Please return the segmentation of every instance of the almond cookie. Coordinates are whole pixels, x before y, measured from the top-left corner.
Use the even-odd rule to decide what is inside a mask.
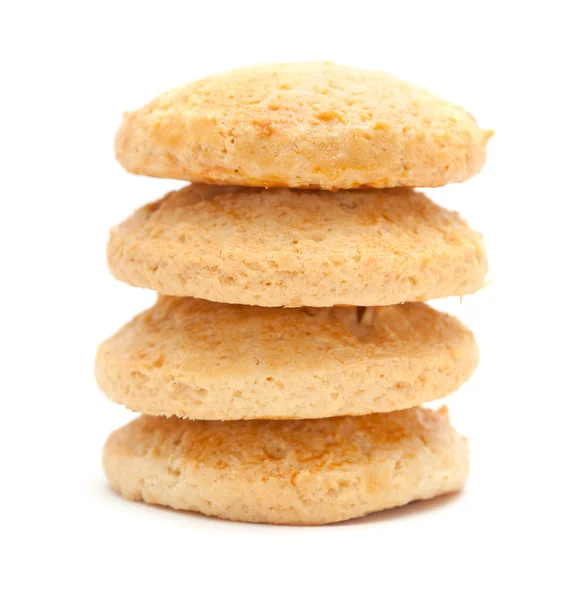
[[[251,419],[300,419],[385,412],[406,408],[444,397],[459,388],[470,376],[477,365],[478,355],[473,335],[458,320],[419,303],[362,309],[352,307],[283,309],[220,304],[189,298],[164,298],[152,308],[137,316],[99,348],[96,363],[96,375],[100,387],[111,400],[145,414],[220,420]]]
[[[416,408],[387,414],[300,421],[242,421],[238,422],[190,421],[170,418],[143,416],[114,432],[105,444],[103,460],[105,472],[113,487],[128,499],[193,511],[232,520],[284,524],[319,524],[340,521],[462,489],[468,474],[468,449],[466,440],[451,428],[446,408],[439,411]]]
[[[116,157],[129,172],[199,182],[264,187],[311,187],[331,190],[364,187],[433,187],[466,180],[479,172],[485,162],[486,144],[492,132],[480,129],[473,117],[462,108],[415,86],[385,73],[320,62],[253,66],[211,76],[165,93],[141,109],[126,114],[116,138]]]
[[[471,229],[458,214],[439,207],[425,196],[409,188],[328,192],[309,190],[244,188],[193,184],[141,209],[112,230],[108,246],[108,264],[113,276],[134,286],[151,288],[164,295],[191,296],[219,302],[269,306],[379,306],[472,293],[484,286],[487,263],[482,236]]]

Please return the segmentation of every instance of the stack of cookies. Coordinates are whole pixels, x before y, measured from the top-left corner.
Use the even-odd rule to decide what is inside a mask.
[[[461,489],[468,474],[468,442],[451,428],[446,410],[423,409],[420,404],[442,398],[458,389],[472,374],[479,358],[473,335],[459,321],[422,303],[429,299],[473,293],[483,287],[487,265],[482,238],[457,215],[436,205],[413,187],[433,187],[466,180],[482,169],[489,132],[480,129],[471,115],[459,107],[389,75],[325,63],[257,66],[210,77],[164,94],[141,109],[126,115],[116,140],[117,159],[131,173],[186,180],[192,184],[142,208],[111,231],[108,252],[110,270],[120,281],[159,292],[157,304],[137,317],[99,347],[95,372],[101,389],[113,401],[145,414],[109,436],[104,451],[104,468],[111,483],[124,497],[236,520],[291,524],[315,524],[339,521]]]

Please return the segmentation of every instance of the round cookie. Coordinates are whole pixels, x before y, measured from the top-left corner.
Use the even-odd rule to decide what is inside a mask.
[[[444,397],[459,388],[472,374],[478,362],[478,353],[473,334],[456,319],[419,303],[362,309],[352,307],[283,309],[220,304],[189,298],[164,298],[152,308],[140,314],[99,347],[96,363],[96,376],[100,387],[111,400],[146,414],[220,420],[251,419],[300,419],[385,412],[406,408]]]
[[[479,172],[485,162],[486,144],[492,132],[480,129],[474,118],[462,108],[388,74],[329,63],[315,62],[253,66],[211,76],[165,93],[141,109],[126,114],[116,138],[116,157],[128,172],[198,182],[264,187],[311,187],[331,190],[364,187],[433,187],[466,180]]]
[[[285,524],[320,524],[340,521],[462,489],[468,474],[468,442],[451,428],[446,408],[438,411],[416,408],[387,414],[300,421],[243,421],[237,422],[191,421],[143,416],[114,432],[105,444],[103,460],[105,472],[113,487],[128,499],[169,506],[176,509],[190,510],[231,520]]]
[[[219,302],[269,306],[331,306],[338,305],[369,306],[388,305],[472,293],[483,287],[487,264],[482,236],[471,229],[459,215],[436,205],[424,195],[409,188],[328,192],[309,190],[246,188],[193,184],[139,210],[111,231],[108,247],[108,264],[113,276],[134,286],[151,288],[164,295],[191,296]]]

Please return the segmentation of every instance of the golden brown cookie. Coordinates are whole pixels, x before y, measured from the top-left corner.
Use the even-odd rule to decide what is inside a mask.
[[[462,489],[468,474],[468,442],[451,428],[446,408],[438,411],[417,408],[387,414],[298,421],[243,421],[237,422],[191,421],[143,416],[114,432],[105,444],[103,460],[105,472],[113,487],[128,499],[199,512],[231,520],[286,524],[319,524],[340,521]]]
[[[462,108],[386,73],[321,62],[263,65],[240,69],[212,76],[165,93],[141,109],[126,114],[116,139],[116,157],[127,170],[134,173],[199,182],[265,187],[312,187],[332,190],[365,187],[395,187],[400,186],[433,187],[468,179],[480,171],[485,160],[486,143],[492,132],[480,129],[473,117]]]
[[[152,308],[137,316],[99,348],[96,364],[96,375],[100,387],[111,400],[146,414],[217,420],[314,418],[384,412],[406,408],[444,397],[459,388],[470,376],[477,365],[478,355],[473,335],[458,320],[419,303],[367,309],[348,308],[288,309],[219,304],[194,299],[164,297]]]
[[[197,184],[169,194],[161,201],[145,206],[112,230],[108,247],[108,264],[114,276],[132,285],[150,288],[166,295],[197,297],[219,302],[269,306],[385,305],[472,293],[483,287],[487,264],[482,236],[471,229],[458,214],[439,207],[422,194],[409,189],[326,192],[314,190],[269,189],[210,186]]]

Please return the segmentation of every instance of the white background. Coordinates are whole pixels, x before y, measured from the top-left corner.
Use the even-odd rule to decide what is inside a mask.
[[[574,301],[577,107],[574,58],[577,54],[570,2],[273,2],[159,2],[3,2],[0,25],[2,75],[0,100],[1,288],[2,526],[0,538],[5,550],[0,588],[2,598],[170,597],[374,597],[517,598],[532,592],[550,598],[575,598],[575,498],[576,336]],[[108,402],[96,389],[92,373],[96,345],[137,312],[153,302],[154,294],[118,283],[106,272],[105,251],[108,229],[136,208],[183,184],[128,175],[115,163],[111,144],[123,111],[139,107],[163,90],[217,71],[254,63],[321,59],[386,70],[466,106],[484,127],[495,129],[485,170],[471,181],[430,192],[438,202],[461,211],[473,227],[484,233],[489,252],[492,285],[473,297],[434,303],[461,317],[476,332],[483,362],[470,383],[449,399],[454,422],[472,441],[472,476],[463,495],[414,505],[346,524],[319,528],[293,528],[230,523],[123,501],[108,489],[100,468],[100,450],[109,431],[130,419],[130,412]]]

